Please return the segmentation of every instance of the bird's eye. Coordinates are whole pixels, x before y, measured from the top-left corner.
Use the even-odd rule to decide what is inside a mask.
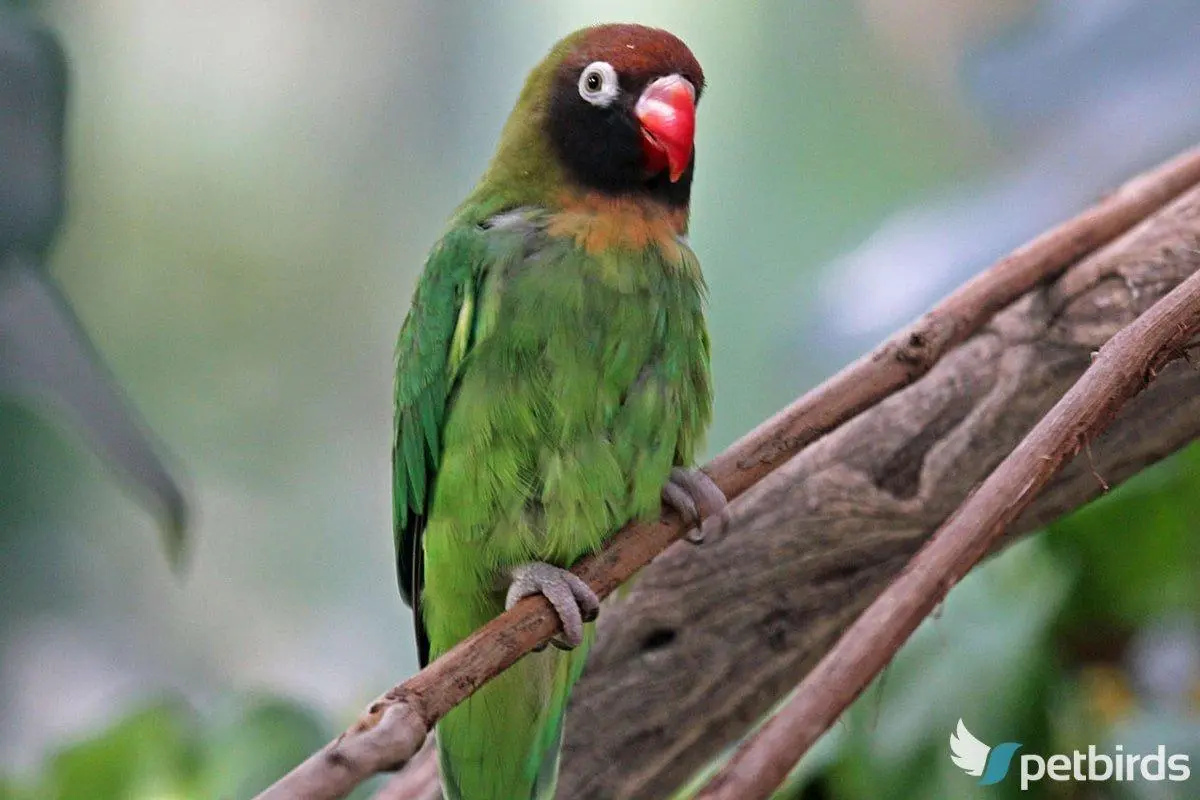
[[[617,74],[613,67],[607,62],[598,61],[590,64],[580,73],[578,88],[581,97],[591,104],[602,107],[608,107],[613,101],[619,92]]]

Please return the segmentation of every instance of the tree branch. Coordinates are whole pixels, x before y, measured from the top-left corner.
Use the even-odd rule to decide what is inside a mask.
[[[740,747],[732,759],[695,796],[695,800],[767,800],[803,755],[887,665],[920,624],[999,539],[1005,530],[1070,459],[1106,428],[1126,402],[1149,385],[1166,363],[1181,357],[1189,340],[1200,332],[1200,271],[1195,273],[1104,345],[1082,377],[1004,460],[974,494],[970,495],[801,683],[795,695]]]
[[[441,787],[433,735],[426,737],[425,743],[417,754],[412,757],[401,771],[392,776],[374,796],[372,800],[442,800]]]
[[[862,411],[925,374],[944,354],[980,328],[994,312],[1055,275],[1080,256],[1109,241],[1200,180],[1200,150],[1190,152],[1128,184],[1084,214],[1031,242],[955,292],[928,314],[752,432],[704,468],[731,499],[739,496],[806,446]],[[260,800],[284,798],[340,799],[372,773],[399,766],[416,752],[427,731],[452,707],[557,631],[557,618],[544,597],[527,598],[460,643],[420,673],[379,698],[357,724],[260,795]],[[630,526],[617,533],[603,551],[582,561],[575,569],[603,598],[683,534],[682,522],[672,514],[655,523]]]
[[[665,797],[747,731],[802,679],[847,627],[890,582],[952,512],[1088,368],[1093,352],[1200,266],[1200,187],[1127,234],[996,316],[987,328],[952,352],[927,376],[817,442],[741,497],[729,510],[729,536],[714,545],[667,551],[600,615],[597,645],[570,701],[560,795],[580,799]],[[1178,362],[1165,368],[1153,386],[1130,402],[1107,432],[1091,444],[1092,459],[1076,458],[1014,523],[1011,535],[1031,531],[1084,504],[1103,491],[1097,473],[1114,485],[1200,435],[1200,374]]]

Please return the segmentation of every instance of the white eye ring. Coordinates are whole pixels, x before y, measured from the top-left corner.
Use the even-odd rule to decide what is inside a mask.
[[[608,62],[597,61],[588,65],[580,74],[578,85],[578,90],[582,98],[593,105],[601,107],[607,107],[612,103],[619,93],[619,88],[617,74],[615,70]]]

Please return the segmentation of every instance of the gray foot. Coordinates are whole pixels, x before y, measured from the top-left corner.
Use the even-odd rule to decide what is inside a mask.
[[[718,521],[720,513],[727,507],[727,499],[721,490],[706,473],[699,469],[691,470],[681,467],[674,467],[668,482],[663,490],[663,501],[678,512],[687,524],[694,526],[686,536],[687,540],[693,543],[703,542],[709,532],[710,525],[702,524],[707,520]]]
[[[583,623],[593,621],[599,613],[599,598],[581,578],[567,570],[547,563],[533,562],[514,567],[511,573],[512,580],[507,593],[505,607],[509,609],[524,597],[541,594],[549,600],[559,617],[563,632],[561,637],[557,636],[550,641],[561,649],[573,649],[583,642]]]

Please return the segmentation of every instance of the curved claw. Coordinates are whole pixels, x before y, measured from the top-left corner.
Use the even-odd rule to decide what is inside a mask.
[[[710,525],[704,523],[710,520],[716,522],[727,506],[727,499],[721,490],[706,473],[699,469],[691,470],[681,467],[674,467],[667,483],[663,490],[663,501],[677,511],[688,525],[693,527],[686,537],[689,542],[699,543],[705,540]]]
[[[531,562],[514,568],[511,573],[512,581],[506,594],[505,609],[509,609],[523,598],[540,593],[548,599],[559,617],[563,633],[561,637],[556,637],[550,642],[561,649],[573,649],[583,642],[583,625],[594,620],[598,616],[600,601],[592,589],[579,577],[566,569],[542,562]]]

